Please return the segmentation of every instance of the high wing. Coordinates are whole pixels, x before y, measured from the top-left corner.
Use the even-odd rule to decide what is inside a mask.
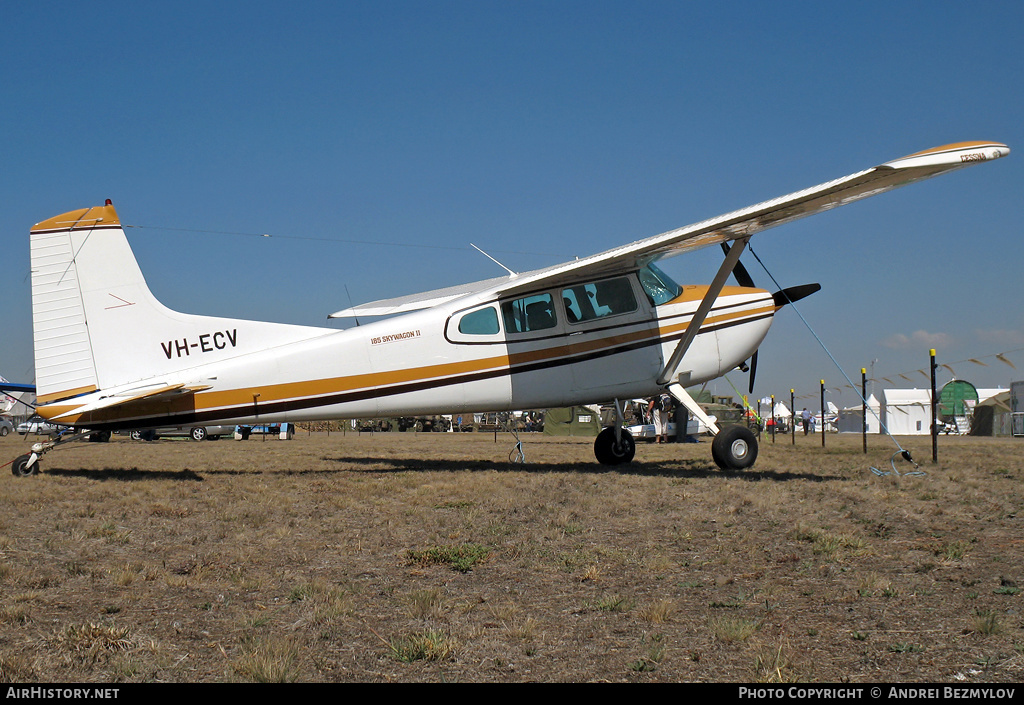
[[[491,291],[499,296],[514,295],[545,287],[565,284],[585,278],[594,278],[639,268],[653,261],[724,242],[747,238],[761,231],[966,166],[1006,156],[1010,151],[1006,145],[994,142],[973,141],[950,144],[918,152],[835,180],[590,256],[548,268],[407,297],[379,301],[336,312],[331,317],[405,312],[425,308],[466,295]]]

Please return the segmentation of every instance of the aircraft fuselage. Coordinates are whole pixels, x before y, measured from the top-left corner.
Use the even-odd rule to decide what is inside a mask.
[[[210,319],[205,327],[186,320],[179,331],[173,325],[161,327],[161,337],[139,347],[151,360],[136,361],[142,369],[170,363],[176,371],[153,379],[153,383],[177,382],[209,389],[171,399],[158,397],[125,405],[88,410],[97,396],[117,396],[117,387],[56,401],[39,409],[44,415],[77,426],[104,429],[228,422],[240,424],[558,407],[654,395],[662,389],[655,381],[706,291],[706,287],[680,287],[678,295],[656,306],[646,294],[636,273],[625,276],[567,286],[503,300],[452,303],[343,330],[322,329],[307,339],[267,348],[258,324]],[[727,287],[721,294],[673,376],[686,386],[718,377],[746,360],[764,339],[776,308],[770,293],[759,289]],[[621,301],[600,307],[595,303],[602,285]],[[124,387],[136,389],[143,380],[134,380]]]

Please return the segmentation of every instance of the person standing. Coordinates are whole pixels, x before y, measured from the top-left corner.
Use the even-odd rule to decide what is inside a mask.
[[[663,443],[667,440],[668,422],[673,405],[671,395],[664,393],[651,399],[648,409],[652,416],[655,428],[656,442]]]

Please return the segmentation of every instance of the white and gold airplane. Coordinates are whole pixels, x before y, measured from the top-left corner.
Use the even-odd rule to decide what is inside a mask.
[[[968,165],[1006,156],[1010,149],[994,142],[964,142],[926,150],[811,188],[554,267],[348,308],[331,316],[389,316],[372,323],[342,330],[182,314],[166,308],[150,293],[112,204],[77,210],[45,220],[31,228],[32,301],[38,413],[79,432],[53,442],[39,443],[11,465],[16,476],[36,473],[41,454],[90,432],[218,423],[250,424],[556,407],[650,396],[667,390],[716,433],[711,452],[720,468],[750,467],[757,454],[757,438],[743,426],[717,427],[683,389],[725,374],[754,356],[781,305],[817,289],[817,284],[772,293],[750,286],[724,286],[731,273],[747,284],[737,261],[749,238],[762,230]],[[655,266],[658,259],[719,243],[726,256],[710,286],[678,285]],[[620,420],[595,440],[596,459],[609,465],[631,461],[636,446]]]

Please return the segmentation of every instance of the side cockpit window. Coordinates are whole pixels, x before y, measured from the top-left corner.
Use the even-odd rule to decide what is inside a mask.
[[[502,316],[507,333],[522,333],[553,328],[557,325],[553,303],[551,295],[544,293],[505,302],[501,304]]]
[[[582,322],[619,314],[632,312],[637,309],[637,302],[628,278],[619,278],[565,288],[562,292],[562,297],[569,323]]]
[[[666,303],[678,297],[682,292],[682,288],[667,275],[652,263],[646,266],[638,272],[639,279],[651,303],[656,306]]]

